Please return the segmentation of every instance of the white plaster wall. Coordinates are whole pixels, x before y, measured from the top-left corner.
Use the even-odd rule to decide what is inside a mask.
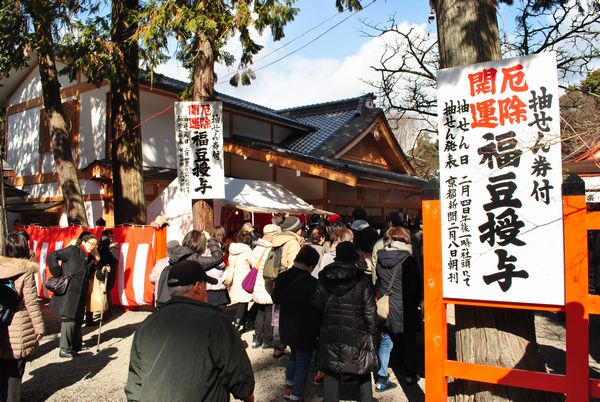
[[[323,179],[310,177],[296,176],[296,170],[281,168],[277,168],[276,177],[276,182],[280,184],[304,200],[317,199],[321,199],[324,197],[323,192]]]
[[[16,176],[31,175],[39,173],[39,166],[40,162],[39,155],[39,108],[33,108],[8,116],[7,141],[7,162],[14,168]]]
[[[230,170],[226,174],[227,176],[245,179],[273,181],[273,168],[270,168],[267,163],[248,159],[244,161],[243,157],[236,155],[232,155],[230,159],[231,163]]]
[[[271,131],[270,124],[268,123],[256,120],[243,116],[236,115],[233,119],[233,134],[246,137],[257,139],[264,141],[270,141],[271,137]]]
[[[23,186],[23,190],[29,193],[29,198],[38,198],[57,197],[61,196],[58,183],[43,183],[39,184]],[[95,181],[84,180],[80,180],[80,183],[82,194],[100,194],[101,185]]]
[[[85,201],[84,204],[86,211],[88,223],[91,228],[95,227],[95,222],[98,218],[102,217],[103,207],[103,201],[97,200],[92,201]]]
[[[142,125],[143,153],[144,164],[149,166],[160,167],[176,168],[174,113],[173,109],[170,109],[165,112],[153,118]],[[163,110],[174,103],[174,99],[143,91],[140,92],[141,121]]]
[[[91,91],[82,93],[80,97],[80,123],[79,130],[80,134],[79,147],[79,168],[84,168],[92,162],[96,160],[104,159],[105,155],[106,111],[106,93],[109,87],[102,87]]]
[[[161,193],[158,197],[147,206],[148,223],[152,221],[159,215],[163,215],[168,220],[169,224],[167,231],[167,241],[172,240],[176,240],[181,241],[187,232],[189,232],[193,227],[192,208],[192,204],[188,197],[179,193],[178,179],[174,179]]]
[[[35,68],[23,82],[9,99],[9,105],[13,105],[21,103],[33,98],[42,96],[42,87],[38,68]],[[66,76],[59,76],[59,82],[62,88],[63,89],[73,85]],[[66,66],[61,63],[56,63],[57,70],[59,71]]]

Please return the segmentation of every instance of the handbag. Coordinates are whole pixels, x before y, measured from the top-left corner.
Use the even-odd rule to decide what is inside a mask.
[[[47,279],[44,284],[45,288],[57,295],[63,295],[66,291],[68,287],[69,283],[71,279],[71,276],[67,274],[67,275],[58,276],[58,277],[53,276]]]
[[[242,287],[245,291],[249,293],[253,293],[258,273],[258,269],[256,268],[252,268],[246,276],[242,282]]]
[[[389,315],[389,296],[391,293],[395,278],[402,265],[404,261],[408,255],[405,255],[393,268],[393,272],[388,288],[384,294],[376,303],[377,311],[377,315],[380,321],[384,321],[388,319]]]
[[[249,293],[253,293],[256,281],[258,275],[258,271],[264,256],[266,252],[270,250],[270,248],[265,248],[262,253],[255,267],[252,268],[245,277],[242,282],[242,287],[245,291]]]

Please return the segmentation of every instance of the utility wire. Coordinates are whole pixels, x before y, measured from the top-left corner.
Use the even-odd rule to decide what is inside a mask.
[[[259,71],[268,67],[296,53],[305,48],[309,45],[315,42],[350,18],[373,4],[377,0],[372,0],[371,2],[361,9],[355,11],[328,29],[323,32],[313,39],[302,46],[279,58],[265,65],[260,67],[253,70],[254,72]],[[306,34],[329,20],[334,17],[330,17],[330,18],[326,20],[302,34],[297,38],[295,38],[292,42],[300,38]],[[258,60],[263,59],[279,50],[279,48]],[[220,84],[228,81],[223,79],[217,82],[216,84]],[[233,74],[234,73],[228,73],[224,78]],[[287,46],[287,44],[281,47]]]

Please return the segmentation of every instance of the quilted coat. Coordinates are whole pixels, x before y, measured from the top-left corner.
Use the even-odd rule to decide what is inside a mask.
[[[0,326],[0,358],[19,359],[27,357],[37,349],[38,345],[37,335],[43,335],[45,330],[43,319],[37,296],[37,292],[34,275],[38,270],[38,265],[34,262],[27,259],[19,259],[0,256],[0,279],[13,278],[15,288],[21,299],[10,325],[8,327]]]
[[[378,359],[374,339],[377,329],[376,307],[374,289],[370,279],[353,263],[340,261],[336,261],[326,266],[320,274],[313,304],[316,309],[322,313],[322,324],[320,333],[318,359],[318,368],[327,372],[350,374],[363,374],[378,370]]]

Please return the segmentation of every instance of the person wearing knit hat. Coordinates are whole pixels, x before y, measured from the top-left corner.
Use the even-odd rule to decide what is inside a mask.
[[[294,216],[289,216],[282,222],[281,227],[282,231],[286,231],[295,232],[302,227],[302,224],[298,218]]]

